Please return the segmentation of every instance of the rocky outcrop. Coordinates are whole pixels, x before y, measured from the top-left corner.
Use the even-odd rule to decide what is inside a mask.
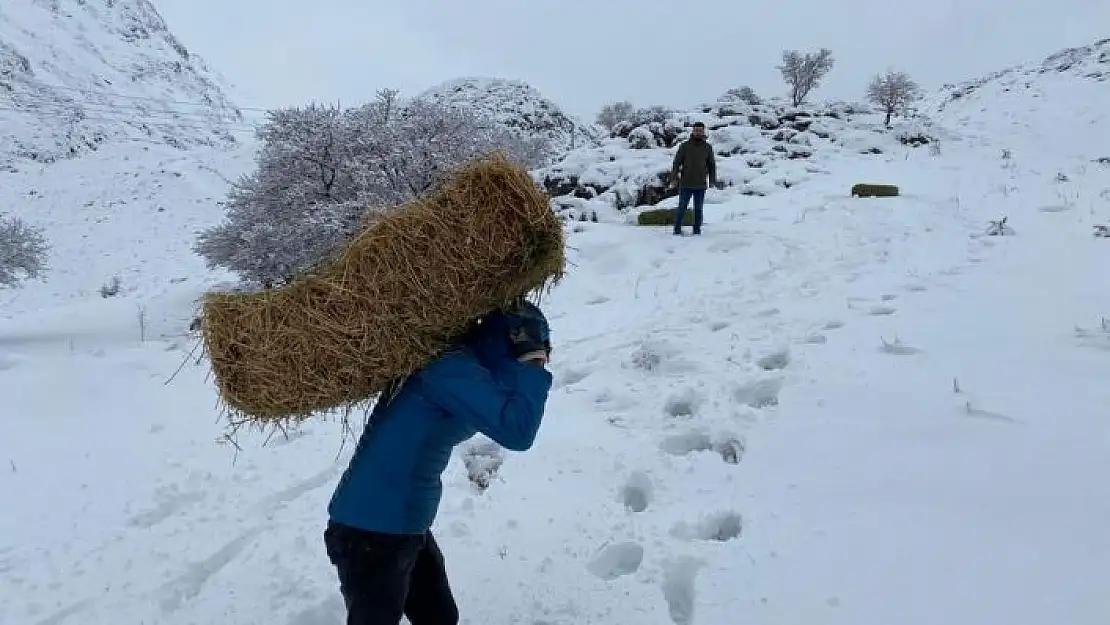
[[[878,155],[900,145],[915,147],[929,143],[930,135],[925,124],[900,124],[889,130],[883,126],[881,117],[860,104],[842,103],[795,107],[778,100],[764,102],[750,93],[736,92],[689,111],[674,111],[659,107],[638,110],[631,118],[616,124],[600,146],[573,151],[557,163],[536,171],[535,176],[553,198],[554,208],[575,218],[608,208],[617,211],[643,206],[653,206],[678,194],[668,183],[672,160],[678,145],[688,137],[692,124],[703,121],[717,158],[719,186],[747,195],[764,195],[800,184],[821,168],[812,161],[823,152],[849,151],[863,155]]]

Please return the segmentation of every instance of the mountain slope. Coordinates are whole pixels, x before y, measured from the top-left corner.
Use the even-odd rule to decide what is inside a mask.
[[[31,281],[18,291],[0,291],[0,316],[101,298],[100,287],[119,281],[119,299],[168,296],[187,301],[205,288],[181,277],[203,275],[203,262],[190,251],[197,231],[216,223],[223,214],[219,203],[233,179],[250,165],[250,136],[241,141],[234,136],[249,127],[226,93],[220,78],[176,39],[148,0],[49,2],[38,0],[4,0],[0,5],[0,210],[43,229],[51,248],[43,281]]]
[[[176,146],[227,145],[233,141],[232,131],[243,129],[241,113],[229,99],[220,78],[174,37],[149,0],[120,0],[72,3],[47,2],[40,0],[5,0],[0,7],[0,168],[17,167],[16,160],[48,162],[93,151],[107,141],[122,139],[153,141]]]
[[[1049,56],[1042,61],[1009,68],[980,78],[946,86],[930,98],[929,108],[939,122],[969,138],[993,139],[1004,146],[1011,135],[1019,141],[1026,139],[1029,147],[1058,157],[1088,160],[1110,156],[1110,126],[1106,125],[1107,106],[1110,101],[1110,38],[1090,45],[1067,49]],[[1017,158],[1027,155],[1014,153]]]
[[[563,112],[558,105],[543,96],[536,89],[521,81],[498,78],[478,77],[464,77],[439,84],[424,91],[420,95],[435,101],[451,105],[468,107],[487,115],[506,128],[530,137],[542,137],[548,140],[555,155],[561,156],[571,149],[596,144],[602,133],[595,125],[586,124]]]

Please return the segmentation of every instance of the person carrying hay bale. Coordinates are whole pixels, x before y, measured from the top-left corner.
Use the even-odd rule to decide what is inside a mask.
[[[437,513],[442,493],[441,477],[455,446],[480,432],[511,451],[529,450],[538,432],[553,378],[545,366],[551,352],[549,325],[539,308],[521,298],[507,310],[490,312],[460,337],[445,353],[383,393],[373,410],[352,457],[330,500],[324,540],[328,557],[337,570],[350,625],[397,625],[404,614],[413,625],[456,625],[459,614],[448,580],[443,558],[430,529]]]
[[[432,193],[368,219],[346,244],[283,287],[251,293],[208,292],[204,299],[200,328],[219,396],[232,426],[283,427],[316,415],[365,406],[395,379],[406,377],[435,358],[450,340],[487,312],[508,306],[519,294],[540,291],[555,284],[563,276],[565,261],[564,224],[551,209],[549,198],[523,167],[500,154],[477,159],[453,172]]]

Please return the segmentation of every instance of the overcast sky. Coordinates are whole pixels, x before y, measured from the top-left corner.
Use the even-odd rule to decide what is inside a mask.
[[[181,41],[226,77],[240,106],[263,108],[323,101],[357,104],[371,99],[377,88],[389,86],[411,95],[449,78],[479,75],[525,80],[572,113],[591,119],[601,104],[618,100],[683,107],[714,98],[730,87],[748,84],[764,95],[784,91],[776,66],[784,48],[811,50],[829,47],[837,63],[816,96],[859,99],[870,75],[890,67],[908,71],[926,88],[974,77],[1015,64],[1039,59],[1062,48],[1086,45],[1110,35],[1110,0],[795,0],[791,2],[724,0],[662,2],[655,0],[152,0]]]

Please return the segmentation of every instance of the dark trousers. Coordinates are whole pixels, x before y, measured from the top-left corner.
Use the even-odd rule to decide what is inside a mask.
[[[706,188],[694,189],[682,186],[679,190],[679,202],[676,210],[674,231],[676,234],[681,233],[684,219],[691,197],[694,201],[693,228],[694,234],[700,234],[702,226],[704,200],[706,192]]]
[[[337,570],[342,594],[347,608],[347,625],[399,625],[403,614],[412,625],[458,625],[459,613],[448,582],[442,554],[431,532],[417,535],[399,535],[368,532],[330,522],[325,532],[327,555]]]

